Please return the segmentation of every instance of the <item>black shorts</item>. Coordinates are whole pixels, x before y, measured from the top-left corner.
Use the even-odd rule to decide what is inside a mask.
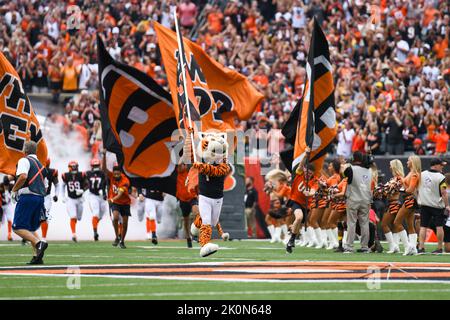
[[[197,198],[195,198],[188,202],[182,201],[180,199],[179,204],[180,208],[182,212],[182,216],[184,217],[188,217],[192,211],[192,208],[194,205],[198,205],[198,202]]]
[[[446,221],[446,217],[444,215],[444,209],[435,208],[426,206],[421,206],[420,211],[420,218],[421,220],[420,225],[421,227],[430,228],[431,224],[432,221],[436,227],[441,227],[443,226],[445,221]]]
[[[286,207],[291,208],[293,213],[298,209],[302,210],[303,214],[303,218],[302,222],[306,221],[307,219],[307,215],[309,211],[309,210],[307,211],[305,207],[301,205],[297,202],[293,200],[289,199],[286,205]]]
[[[450,243],[450,227],[449,227],[446,225],[444,225],[444,243]]]
[[[110,205],[110,207],[112,212],[117,211],[118,211],[121,216],[131,216],[130,209],[130,205],[126,205],[116,204],[114,203]]]

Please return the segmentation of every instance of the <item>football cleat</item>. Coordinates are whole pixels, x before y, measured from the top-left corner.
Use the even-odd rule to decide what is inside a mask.
[[[45,251],[48,247],[48,243],[43,241],[39,241],[36,245],[36,259],[38,260],[42,260]]]
[[[112,244],[112,246],[117,247],[120,242],[120,238],[116,238]]]
[[[126,249],[126,247],[123,241],[120,241],[119,246],[121,249]]]
[[[186,239],[187,241],[187,246],[188,248],[192,248],[193,247],[192,243],[192,239],[190,238]]]
[[[43,264],[43,262],[42,258],[40,259],[39,259],[35,256],[33,256],[30,262],[27,263],[27,265],[39,265]]]
[[[94,232],[94,241],[98,241],[99,239],[99,234],[96,232]]]
[[[218,251],[219,247],[218,245],[212,243],[208,243],[201,247],[200,252],[200,257],[206,257],[213,254]]]
[[[77,243],[77,239],[76,236],[73,236],[72,239],[73,242]]]
[[[199,234],[199,228],[196,227],[194,223],[192,223],[191,226],[191,230],[190,230],[192,235],[194,236],[198,236]]]

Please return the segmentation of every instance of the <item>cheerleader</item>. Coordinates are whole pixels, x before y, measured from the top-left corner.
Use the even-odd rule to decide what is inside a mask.
[[[400,251],[398,244],[398,234],[392,234],[390,227],[393,223],[401,207],[399,201],[400,190],[403,186],[404,172],[402,163],[397,159],[390,161],[390,168],[393,178],[389,181],[383,186],[383,194],[387,199],[389,203],[388,211],[383,215],[382,222],[382,228],[386,238],[389,244],[389,251],[386,253],[396,253]],[[403,235],[405,236],[401,239],[404,245],[408,246],[409,245],[406,234]]]
[[[408,157],[407,165],[409,172],[407,176],[403,180],[403,188],[404,194],[402,207],[400,209],[395,218],[393,226],[393,232],[399,236],[404,242],[405,248],[404,255],[408,255],[417,254],[417,234],[415,230],[414,219],[414,213],[417,208],[416,198],[418,186],[419,186],[421,173],[421,161],[419,157],[415,155]],[[407,235],[402,224],[404,220],[406,221],[407,229],[409,236],[409,241],[406,241]]]
[[[330,187],[338,185],[341,180],[340,171],[341,163],[338,159],[334,159],[333,161],[328,164],[328,171],[330,175],[326,180],[326,183],[324,191],[324,196],[319,203],[318,207],[323,209],[323,214],[320,223],[320,227],[325,234],[323,239],[327,239],[328,245],[326,249],[329,250],[335,249],[337,246],[337,242],[335,242],[334,232],[338,230],[333,229],[328,225],[328,221],[332,211],[331,206],[331,200],[329,192]]]
[[[274,169],[267,173],[266,177],[266,181],[264,188],[264,192],[270,196],[271,202],[271,209],[272,209],[272,205],[275,200],[280,202],[280,205],[284,205],[288,198],[291,190],[288,184],[289,175],[285,172],[278,169]],[[286,222],[287,214],[286,210],[282,211],[278,210],[271,210],[265,217],[265,221],[268,227],[269,232],[271,236],[271,243],[281,242],[282,232],[286,240],[288,237],[288,230]],[[282,215],[279,213],[285,213]]]
[[[347,178],[344,178],[337,184],[330,186],[329,191],[330,202],[331,212],[328,220],[327,225],[331,231],[331,241],[336,252],[344,252],[343,245],[346,240],[345,222],[346,214],[346,200],[345,196],[347,187]],[[342,173],[346,166],[342,165]]]

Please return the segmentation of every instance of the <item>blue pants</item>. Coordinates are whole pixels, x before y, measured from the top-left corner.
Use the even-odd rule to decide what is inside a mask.
[[[16,230],[24,229],[34,233],[40,226],[42,214],[45,210],[44,203],[44,198],[43,196],[28,194],[20,195],[20,196],[16,206],[12,228]]]

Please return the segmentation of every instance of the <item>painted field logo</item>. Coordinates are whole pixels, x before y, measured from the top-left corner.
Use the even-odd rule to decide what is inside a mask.
[[[77,290],[81,289],[81,276],[80,278],[81,271],[79,266],[69,266],[66,270],[66,274],[68,274],[69,275],[66,283],[67,289],[72,290],[77,289]]]

